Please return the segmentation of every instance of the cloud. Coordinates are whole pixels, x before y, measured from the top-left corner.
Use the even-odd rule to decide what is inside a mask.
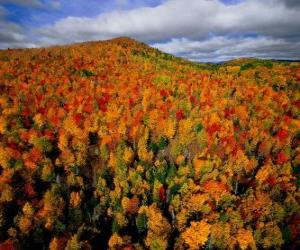
[[[128,0],[116,0],[116,4],[119,6],[123,6],[127,4],[128,4]]]
[[[286,6],[294,8],[292,7],[300,7],[300,1],[298,0],[283,0]]]
[[[24,48],[31,47],[37,47],[38,45],[29,40],[26,34],[24,34],[23,30],[19,25],[1,20],[0,21],[0,48],[15,48],[26,47]]]
[[[13,4],[26,6],[33,7],[41,7],[43,5],[41,1],[37,0],[0,0],[0,4],[9,3],[13,3]]]
[[[49,4],[49,6],[53,8],[54,9],[60,9],[61,7],[61,2],[58,0],[54,0],[56,1],[51,1]]]
[[[6,13],[5,9],[0,5],[0,19],[4,18],[4,17]]]
[[[5,18],[6,14],[7,14],[4,8],[0,6],[0,48],[9,48],[30,47],[36,47],[37,45],[31,42],[28,38],[27,34],[25,34],[23,28],[20,26],[14,23],[6,21]]]
[[[227,5],[215,0],[192,0],[188,1],[178,0],[169,0],[156,7],[147,7],[135,9],[127,11],[115,11],[100,15],[94,18],[84,17],[68,17],[57,21],[54,25],[47,27],[43,27],[39,33],[51,39],[56,38],[57,42],[65,43],[73,41],[81,41],[95,39],[102,39],[119,36],[130,36],[145,41],[156,41],[165,39],[182,37],[191,38],[203,39],[210,33],[221,35],[227,34],[232,32],[249,33],[257,33],[263,35],[278,37],[287,37],[291,34],[299,33],[299,28],[300,18],[299,11],[287,7],[276,0],[267,0],[263,1],[255,0],[249,0],[233,5]]]
[[[215,37],[201,41],[197,41],[184,38],[180,39],[172,39],[171,41],[164,43],[155,43],[151,45],[165,52],[188,58],[195,61],[210,62],[219,62],[228,60],[239,57],[253,57],[275,59],[300,59],[300,42],[287,41],[283,39],[275,39],[268,37],[231,37],[222,36],[218,37]]]

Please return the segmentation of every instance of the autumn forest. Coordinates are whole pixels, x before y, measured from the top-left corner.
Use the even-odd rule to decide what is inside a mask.
[[[0,50],[0,250],[34,249],[67,250],[94,249],[153,250],[176,249],[300,249],[300,241],[300,63],[249,58],[238,59],[219,64],[208,64],[191,62],[162,52],[143,43],[125,37],[99,42],[87,42],[64,46],[30,49]]]

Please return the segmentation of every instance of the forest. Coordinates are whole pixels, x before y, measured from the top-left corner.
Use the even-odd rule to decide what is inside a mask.
[[[237,59],[220,64],[208,64],[192,62],[171,55],[129,38],[123,37],[99,42],[89,42],[45,48],[0,50],[0,250],[34,249],[67,250],[112,249],[119,250],[148,249],[153,250],[176,249],[300,249],[300,63],[250,58]]]

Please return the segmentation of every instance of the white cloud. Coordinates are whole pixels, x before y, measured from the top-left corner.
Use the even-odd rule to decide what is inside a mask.
[[[232,37],[232,38],[220,36],[200,41],[196,41],[184,38],[180,39],[173,39],[166,43],[155,43],[151,45],[165,52],[188,58],[192,60],[206,62],[217,62],[224,61],[239,57],[256,57],[261,58],[284,59],[300,59],[300,42],[287,41],[283,39],[276,39],[268,37]]]
[[[0,7],[0,48],[8,48],[29,47],[35,47],[38,45],[31,43],[21,26],[18,25],[14,23],[6,21],[5,18],[6,14],[7,14],[5,9],[1,6]]]
[[[151,41],[182,37],[202,39],[210,33],[221,35],[233,32],[238,32],[242,33],[255,32],[264,35],[268,35],[280,37],[284,37],[299,31],[300,16],[299,11],[292,8],[287,8],[284,3],[277,0],[247,0],[235,5],[226,5],[216,0],[169,0],[158,6],[151,8],[147,7],[124,11],[116,11],[100,15],[94,18],[82,17],[68,17],[57,21],[54,25],[47,27],[43,27],[40,31],[41,34],[51,39],[55,38],[55,42],[67,43],[75,40],[79,41],[95,39],[102,39],[119,36],[130,36],[145,41]]]
[[[26,34],[24,34],[23,30],[19,25],[1,20],[0,21],[0,48],[15,48],[26,47],[24,48],[33,47],[37,47],[38,45],[34,43],[30,40]]]

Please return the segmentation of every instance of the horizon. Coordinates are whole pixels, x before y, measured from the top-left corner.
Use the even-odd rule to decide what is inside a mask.
[[[162,51],[191,61],[216,63],[228,61],[239,58],[251,58],[300,61],[300,30],[298,26],[300,22],[300,2],[296,0],[268,0],[264,1],[254,0],[188,0],[189,4],[182,0],[124,0],[102,1],[93,0],[86,4],[81,0],[70,2],[63,0],[0,0],[0,49],[15,48],[34,48],[73,44],[83,42],[107,40],[119,37],[129,37],[147,44]]]
[[[207,64],[220,64],[220,65],[235,61],[242,60],[262,60],[266,61],[287,62],[300,62],[300,59],[275,59],[271,58],[265,59],[267,58],[251,57],[236,57],[223,61],[201,61],[191,60],[191,59],[179,56],[162,51],[158,49],[159,51],[176,57],[190,62],[192,63]],[[0,51],[11,50],[22,50],[43,49],[49,49],[59,47],[69,47],[78,45],[83,44],[91,43],[106,42],[113,42],[115,38],[116,39],[120,39],[124,38],[132,40],[138,43],[139,43],[143,44],[143,42],[137,40],[133,38],[127,37],[117,37],[113,38],[104,40],[92,40],[81,42],[70,43],[64,44],[50,45],[42,47],[37,47],[17,48],[9,48],[1,49],[0,47]],[[154,49],[157,49],[146,43],[144,43],[145,44],[150,47]]]

